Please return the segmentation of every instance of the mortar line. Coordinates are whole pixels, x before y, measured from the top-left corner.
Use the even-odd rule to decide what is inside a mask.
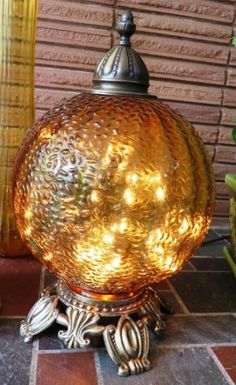
[[[36,385],[36,378],[37,370],[38,354],[38,350],[39,342],[38,340],[33,342],[32,355],[31,359],[30,372],[29,381],[29,385]]]
[[[38,354],[40,355],[43,354],[58,354],[63,353],[70,354],[77,353],[81,354],[89,352],[94,352],[95,354],[95,348],[91,346],[90,348],[85,348],[87,349],[81,348],[76,348],[68,349],[70,348],[54,349],[42,349],[38,350]],[[104,346],[99,347],[101,348],[96,348],[96,350],[103,351],[105,350]]]
[[[183,270],[180,272],[185,273],[198,273],[196,274],[201,273],[201,274],[204,273],[213,273],[211,274],[218,273],[222,273],[229,274],[232,272],[229,270],[222,270],[218,269],[220,270]]]
[[[101,365],[98,354],[98,352],[95,352],[94,354],[95,366],[96,370],[97,378],[98,385],[105,385],[103,379]]]
[[[210,342],[208,343],[172,343],[168,344],[162,343],[159,345],[154,346],[150,347],[150,350],[163,349],[173,349],[185,348],[187,349],[203,347],[213,347],[211,348],[220,347],[236,347],[236,342],[231,343],[227,342],[223,342],[217,343]],[[82,348],[80,349],[63,349],[39,350],[38,353],[39,355],[50,354],[57,354],[64,353],[68,354],[75,353],[79,353],[83,354],[85,352],[94,352],[94,354],[98,357],[95,359],[99,359],[98,356],[99,351],[102,352],[106,352],[106,350],[104,346],[100,347],[102,348],[96,348],[96,351],[94,351],[94,348],[88,349],[87,348],[84,352]],[[100,365],[100,360],[99,363]]]
[[[180,317],[182,316],[184,317],[188,316],[197,317],[205,317],[203,316],[211,317],[221,316],[220,317],[226,316],[230,316],[228,315],[235,317],[236,315],[236,313],[234,312],[210,312],[206,313],[192,312],[188,312],[190,313],[180,314],[181,313],[172,315],[175,317],[178,316]]]

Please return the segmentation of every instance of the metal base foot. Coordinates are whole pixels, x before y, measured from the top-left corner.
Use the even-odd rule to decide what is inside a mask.
[[[40,298],[35,304],[28,315],[26,320],[21,322],[20,333],[24,338],[25,342],[29,342],[33,336],[38,334],[45,330],[55,322],[66,328],[58,332],[58,338],[69,348],[87,347],[91,344],[91,335],[102,335],[106,349],[110,357],[118,366],[118,374],[122,376],[127,376],[133,374],[138,374],[150,369],[150,363],[147,357],[149,349],[149,341],[148,326],[152,327],[157,334],[165,330],[165,323],[163,320],[163,312],[170,313],[165,304],[160,299],[154,286],[145,289],[133,297],[120,300],[96,300],[83,296],[72,291],[59,280],[56,284],[44,290]],[[107,326],[103,320],[110,317],[113,322]],[[65,304],[65,309],[62,313],[61,304]]]

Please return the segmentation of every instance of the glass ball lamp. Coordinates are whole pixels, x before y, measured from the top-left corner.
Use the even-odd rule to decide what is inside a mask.
[[[102,334],[109,355],[118,366],[118,375],[136,374],[148,369],[150,365],[147,357],[149,341],[147,326],[152,325],[158,333],[164,326],[162,315],[163,305],[157,293],[155,284],[179,271],[201,243],[208,230],[214,206],[214,178],[211,164],[201,140],[188,121],[148,92],[149,76],[146,66],[136,51],[131,48],[130,37],[136,30],[132,15],[128,10],[122,15],[117,27],[120,37],[119,45],[111,49],[102,59],[95,70],[92,90],[74,97],[44,115],[32,129],[20,149],[15,166],[13,187],[14,206],[18,228],[23,239],[34,254],[46,268],[56,273],[59,279],[53,288],[48,288],[33,308],[21,326],[21,333],[27,341],[56,321],[67,328],[59,332],[58,337],[69,347],[82,347],[90,344],[90,334]],[[108,326],[102,320],[109,316],[113,321]],[[61,314],[59,305],[62,301],[65,306],[65,312]]]

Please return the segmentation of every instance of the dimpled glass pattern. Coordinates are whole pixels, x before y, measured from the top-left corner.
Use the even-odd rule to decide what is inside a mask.
[[[100,293],[127,293],[159,281],[178,271],[201,243],[208,230],[214,202],[214,187],[212,167],[199,137],[190,124],[178,114],[156,99],[135,98],[120,96],[101,96],[87,93],[74,97],[61,106],[44,115],[25,140],[17,159],[14,178],[14,204],[18,227],[23,238],[36,257],[48,268],[54,272],[73,288],[81,288]]]

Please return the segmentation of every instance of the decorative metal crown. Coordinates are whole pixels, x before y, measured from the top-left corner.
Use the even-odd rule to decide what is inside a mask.
[[[116,28],[120,36],[119,45],[114,47],[108,51],[108,53],[100,60],[94,73],[93,82],[93,92],[105,94],[131,94],[132,96],[139,95],[147,97],[148,95],[147,90],[149,86],[149,74],[146,65],[140,56],[131,46],[130,38],[134,33],[136,29],[136,26],[133,20],[133,14],[129,11],[125,11],[118,22]]]

